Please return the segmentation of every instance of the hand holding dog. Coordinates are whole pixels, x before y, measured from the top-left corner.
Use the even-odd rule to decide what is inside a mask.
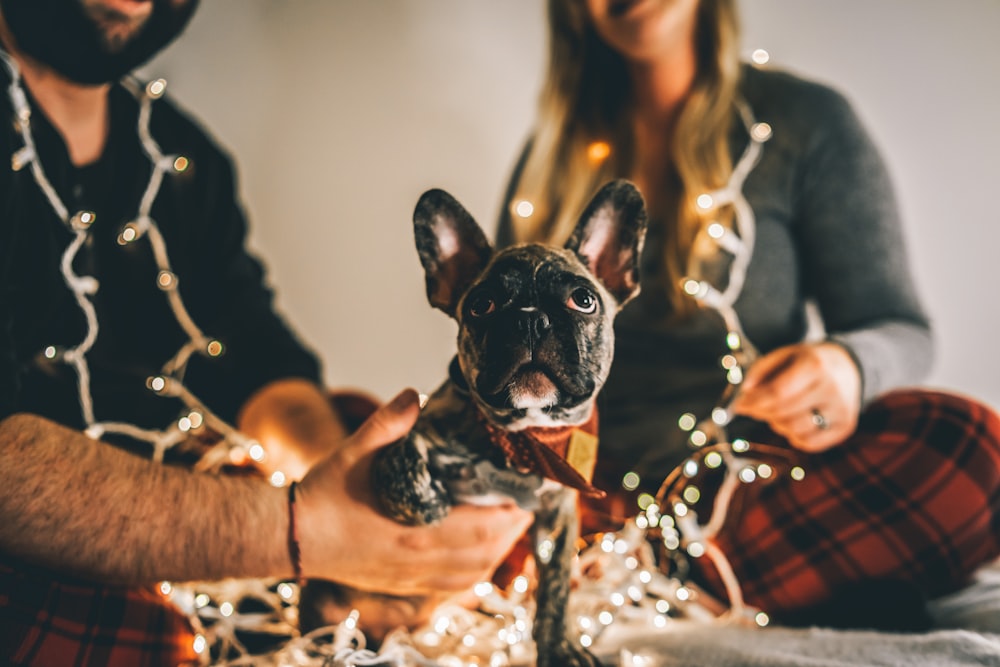
[[[861,395],[861,380],[858,368],[851,356],[842,346],[829,342],[815,344],[798,344],[780,348],[760,358],[748,371],[738,396],[732,404],[733,412],[768,423],[775,432],[786,438],[793,447],[811,453],[823,451],[841,443],[856,429],[860,411]]]
[[[312,469],[302,481],[297,492],[296,516],[304,576],[341,582],[360,589],[402,595],[452,595],[463,591],[489,576],[532,522],[532,514],[515,506],[485,507],[457,506],[444,521],[434,526],[407,527],[379,513],[370,484],[370,465],[376,451],[409,433],[419,413],[418,398],[414,390],[406,390],[371,416],[342,446]]]

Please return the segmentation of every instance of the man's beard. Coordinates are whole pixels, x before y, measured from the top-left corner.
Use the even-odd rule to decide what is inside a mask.
[[[190,0],[176,8],[171,0],[153,0],[153,10],[144,24],[131,35],[124,38],[110,30],[106,32],[82,5],[82,0],[0,0],[0,9],[19,50],[70,80],[81,84],[94,85],[114,81],[146,62],[178,36],[187,25],[199,0]]]

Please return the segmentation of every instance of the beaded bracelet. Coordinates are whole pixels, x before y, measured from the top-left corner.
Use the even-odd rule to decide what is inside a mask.
[[[288,502],[289,528],[288,533],[288,548],[290,557],[293,567],[295,579],[301,585],[304,579],[302,571],[301,552],[298,537],[298,533],[295,516],[296,490],[299,482],[294,481],[289,485]]]

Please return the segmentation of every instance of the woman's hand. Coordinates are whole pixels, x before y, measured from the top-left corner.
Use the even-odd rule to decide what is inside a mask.
[[[438,526],[406,527],[379,513],[370,483],[370,468],[374,452],[404,436],[411,429],[419,413],[417,393],[408,389],[374,414],[330,456],[319,463],[304,477],[297,492],[296,515],[304,576],[336,581],[359,589],[399,595],[454,595],[488,578],[532,522],[532,514],[514,506],[490,507],[456,506]]]
[[[739,393],[732,405],[733,412],[767,423],[774,431],[788,440],[793,447],[808,452],[819,452],[841,443],[855,431],[859,417],[861,398],[861,379],[859,370],[850,354],[840,345],[830,342],[814,344],[802,343],[778,349],[759,359],[748,371]]]

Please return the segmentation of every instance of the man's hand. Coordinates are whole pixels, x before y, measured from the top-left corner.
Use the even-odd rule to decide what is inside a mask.
[[[311,469],[300,484],[297,495],[296,514],[304,576],[336,581],[356,588],[400,595],[420,595],[451,596],[487,579],[532,522],[532,514],[513,506],[487,508],[457,505],[439,526],[406,527],[378,512],[370,484],[370,468],[374,452],[408,434],[419,414],[418,395],[409,389],[376,412],[338,450]]]
[[[731,406],[734,412],[768,423],[775,432],[787,439],[792,446],[807,452],[823,451],[842,442],[855,431],[860,413],[861,383],[860,373],[853,359],[845,349],[836,343],[826,342],[817,344],[798,344],[778,349],[759,359],[748,371],[738,396]]]

